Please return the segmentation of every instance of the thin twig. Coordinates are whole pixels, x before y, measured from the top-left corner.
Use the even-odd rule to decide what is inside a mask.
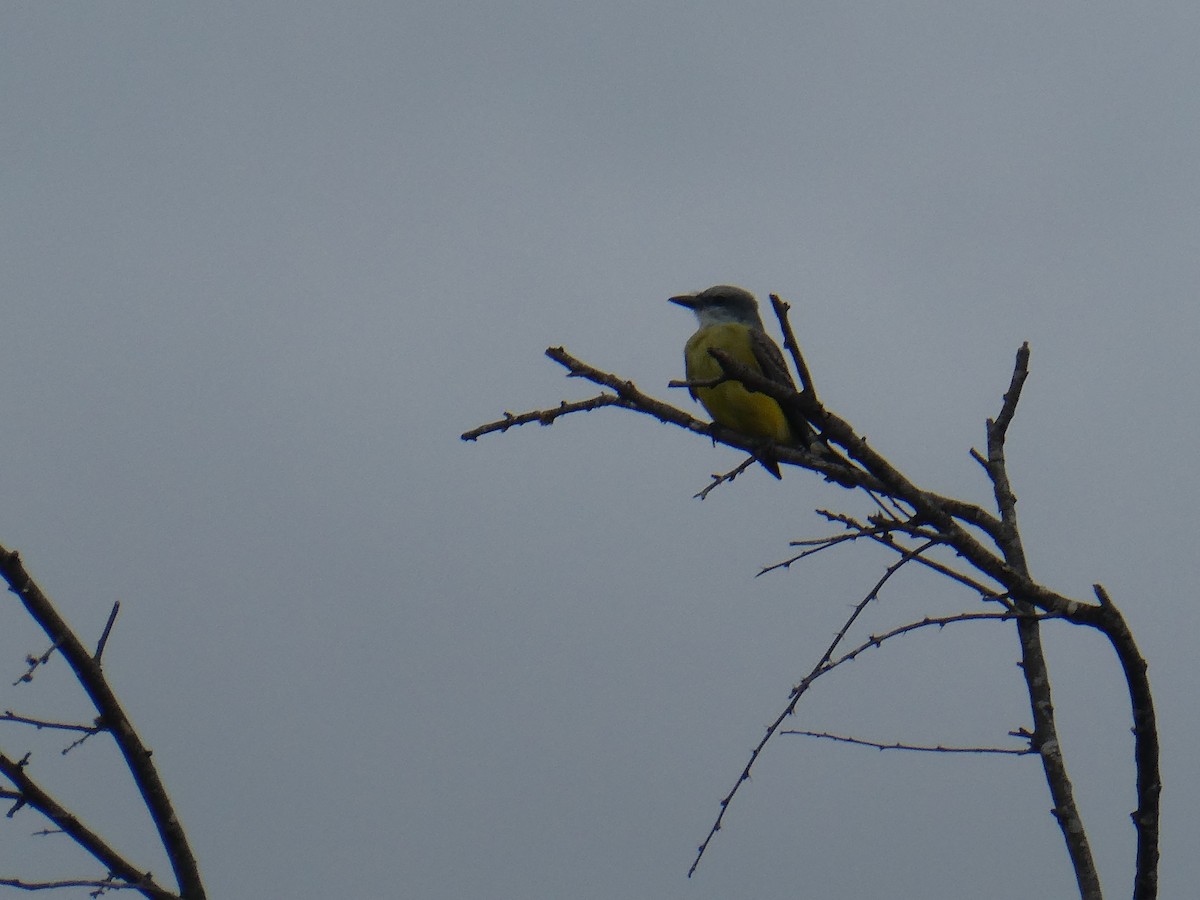
[[[81,723],[65,723],[22,716],[14,713],[10,710],[5,710],[0,716],[0,722],[8,722],[31,725],[38,729],[61,730],[94,733],[104,730],[103,725],[98,721],[89,726]]]
[[[884,643],[896,637],[931,627],[940,629],[952,624],[981,621],[1007,622],[1019,618],[1024,614],[1005,611],[1003,612],[969,612],[952,614],[944,616],[931,616],[899,626],[877,635],[870,635],[867,640],[835,659],[828,660],[817,672],[819,676],[855,659],[867,650],[879,648]],[[1031,617],[1042,619],[1055,617],[1044,614],[1026,614]]]
[[[866,535],[852,532],[844,532],[840,534],[822,538],[793,541],[789,542],[789,546],[803,546],[807,548],[798,554],[776,563],[763,567],[756,573],[756,577],[781,569],[786,570],[796,563],[825,550],[838,546],[843,543],[856,541]]]
[[[475,441],[480,437],[490,433],[498,432],[503,433],[510,428],[535,422],[544,426],[552,424],[558,417],[575,412],[588,411],[608,406],[630,407],[627,403],[617,396],[603,393],[595,397],[582,401],[570,402],[564,401],[554,408],[543,410],[537,410],[517,415],[505,411],[502,419],[482,425],[463,433],[460,437],[462,441]]]
[[[56,648],[55,645],[51,645],[41,656],[28,655],[25,660],[28,667],[26,671],[16,681],[11,684],[15,687],[23,683],[28,683],[32,681],[34,673],[36,669],[48,663]]]
[[[742,473],[756,461],[755,457],[751,456],[745,460],[735,468],[726,474],[716,473],[711,475],[712,480],[710,484],[692,496],[696,499],[704,500],[712,490],[721,484],[731,482],[740,474]]]
[[[7,878],[0,878],[0,886],[31,892],[72,888],[96,888],[88,895],[92,897],[98,897],[110,891],[123,890],[140,890],[139,885],[123,883],[110,878],[100,880],[78,879],[69,879],[53,881],[26,881],[21,879]]]
[[[1037,752],[1028,746],[1021,748],[977,747],[960,747],[940,745],[921,745],[898,742],[886,743],[823,732],[803,730],[782,730],[779,734],[811,737],[884,750],[899,750],[934,753],[957,754],[1028,755]]]

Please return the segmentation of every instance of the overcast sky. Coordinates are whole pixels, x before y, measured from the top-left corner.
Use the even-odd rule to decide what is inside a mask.
[[[1194,579],[1200,259],[1200,7],[1193,3],[409,3],[11,3],[0,14],[0,273],[0,532],[89,643],[121,600],[105,667],[163,770],[214,898],[659,898],[1070,897],[1075,887],[1036,760],[882,753],[785,736],[770,745],[694,878],[684,876],[761,731],[890,559],[863,547],[755,579],[793,540],[826,533],[813,508],[863,505],[798,470],[776,482],[758,469],[700,502],[691,496],[740,455],[643,417],[609,409],[466,444],[457,435],[485,420],[592,394],[541,355],[555,344],[698,412],[668,381],[682,376],[681,348],[694,323],[666,297],[724,282],[785,296],[825,401],[924,486],[984,502],[990,494],[969,452],[998,408],[1021,340],[1034,354],[1008,453],[1034,575],[1081,600],[1099,580],[1123,608],[1150,664],[1164,742],[1163,897],[1186,897],[1200,879],[1200,773]],[[910,637],[819,683],[794,724],[887,741],[1006,744],[1029,720],[1010,626],[985,625]],[[1068,763],[1109,895],[1129,896],[1133,856],[1130,716],[1116,664],[1097,634],[1053,626],[1046,640]],[[11,756],[34,750],[30,771],[147,868],[168,875],[104,738],[61,757],[62,738],[7,728],[0,745]],[[0,824],[0,876],[101,875],[25,811]],[[978,602],[913,574],[886,590],[861,633]],[[1,709],[87,720],[87,708],[53,667],[28,686],[2,689]],[[9,685],[43,646],[11,602],[0,618],[0,684]]]

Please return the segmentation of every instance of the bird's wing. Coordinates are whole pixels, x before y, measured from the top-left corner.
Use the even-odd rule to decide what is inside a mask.
[[[764,376],[777,383],[796,391],[795,384],[780,348],[765,332],[758,329],[751,329],[751,348],[755,358]],[[815,436],[813,429],[805,419],[785,409],[784,415],[795,438],[803,447],[812,447]]]
[[[750,331],[751,350],[763,374],[771,380],[782,385],[795,389],[795,384],[781,351],[777,344],[763,331],[753,327]]]

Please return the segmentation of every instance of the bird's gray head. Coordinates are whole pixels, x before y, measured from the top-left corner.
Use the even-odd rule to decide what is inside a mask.
[[[701,327],[717,324],[732,322],[742,324],[762,330],[763,326],[758,311],[757,301],[749,291],[732,285],[716,285],[698,293],[668,298],[672,302],[690,309],[694,312]]]

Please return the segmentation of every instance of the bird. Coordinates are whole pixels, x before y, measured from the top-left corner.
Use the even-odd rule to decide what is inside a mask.
[[[687,341],[684,350],[685,371],[688,382],[712,381],[725,375],[720,363],[709,352],[710,348],[724,351],[730,358],[777,383],[794,391],[795,385],[779,347],[765,331],[754,295],[745,289],[730,285],[716,285],[700,292],[670,297],[670,302],[692,310],[700,327]],[[700,402],[717,424],[764,442],[764,450],[755,457],[776,479],[781,477],[778,463],[769,453],[769,442],[790,446],[812,447],[815,435],[809,423],[797,414],[785,412],[776,400],[763,393],[752,392],[735,379],[710,387],[689,387],[692,397]]]

